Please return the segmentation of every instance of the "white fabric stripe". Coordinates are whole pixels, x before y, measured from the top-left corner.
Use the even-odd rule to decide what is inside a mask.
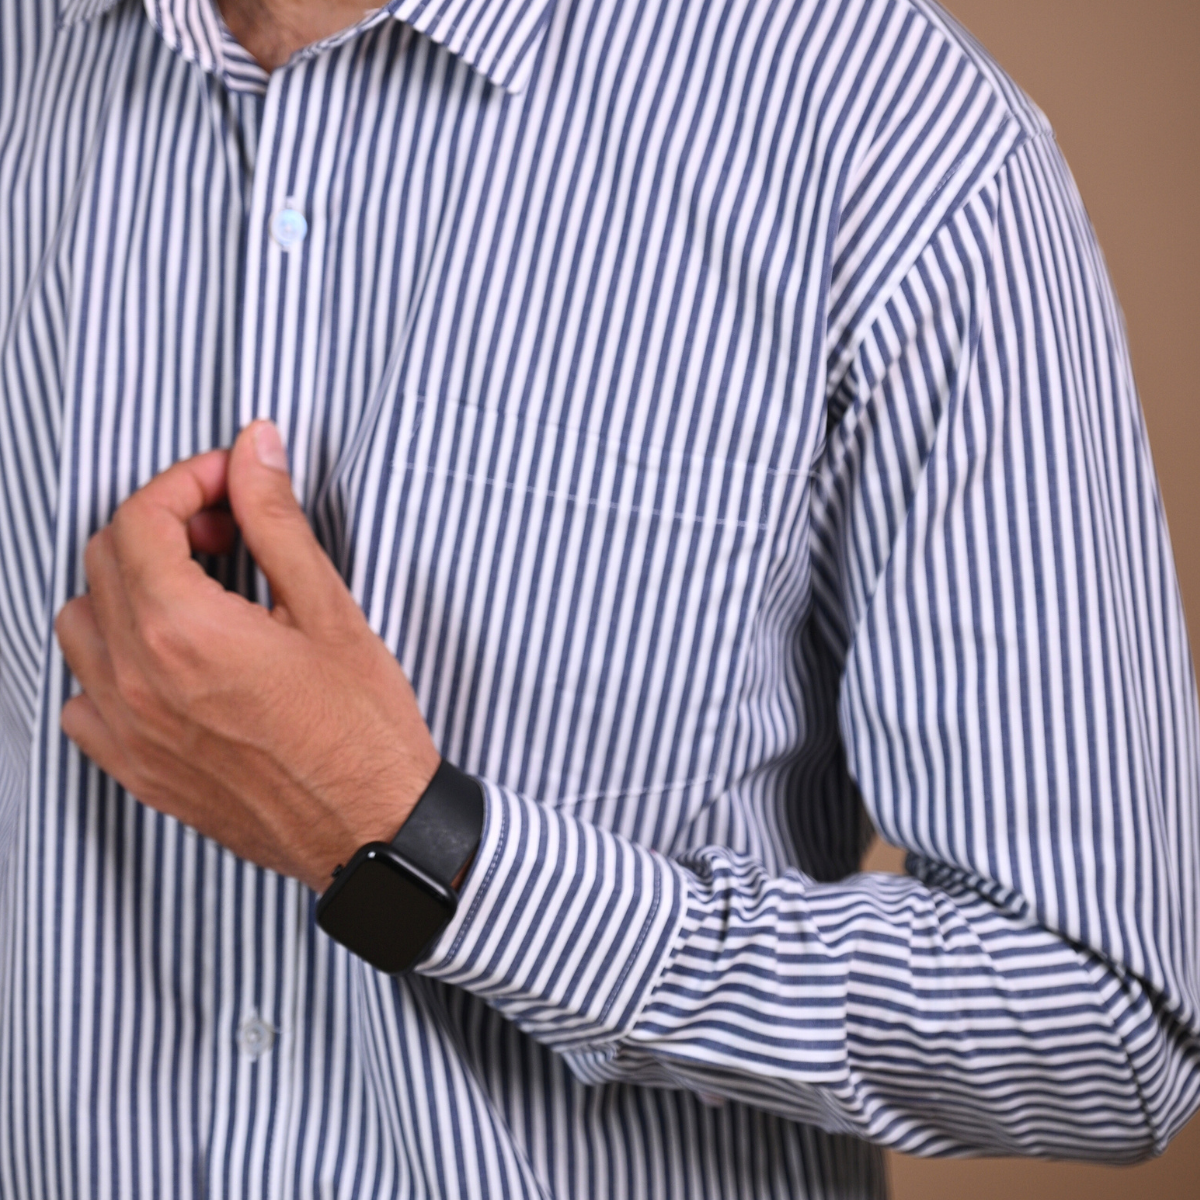
[[[0,1097],[0,1194],[6,1198],[503,1196],[882,1197],[881,1143],[927,1154],[971,1150],[1132,1158],[1160,1147],[1200,1102],[1200,830],[1196,691],[1166,533],[1115,301],[1083,210],[1043,118],[968,38],[925,0],[701,0],[398,0],[267,77],[225,30],[211,0],[27,0],[0,10],[0,891]],[[310,895],[139,806],[63,741],[56,716],[72,685],[52,637],[52,613],[82,586],[82,546],[126,495],[177,458],[223,443],[260,414],[283,427],[299,496],[371,622],[405,665],[442,752],[485,781],[488,825],[456,919],[414,976],[381,978],[315,930]],[[912,854],[908,880],[856,875],[869,817]],[[305,212],[308,236],[286,253],[269,232],[285,202]],[[212,567],[229,587],[263,596],[245,556]],[[247,1020],[275,1031],[270,1051],[253,1059],[238,1046]]]

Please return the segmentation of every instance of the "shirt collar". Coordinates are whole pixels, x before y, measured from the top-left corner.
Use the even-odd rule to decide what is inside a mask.
[[[511,93],[520,93],[528,82],[538,50],[546,32],[554,0],[392,0],[382,6],[390,15],[441,46],[496,85]],[[59,25],[67,26],[97,17],[115,6],[121,0],[58,0]],[[177,25],[194,16],[195,0],[158,0],[147,7],[171,10]]]

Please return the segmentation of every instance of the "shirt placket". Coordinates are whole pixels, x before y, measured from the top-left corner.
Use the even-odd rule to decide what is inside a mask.
[[[258,418],[277,422],[289,451],[294,491],[311,512],[324,454],[317,442],[328,435],[326,411],[332,400],[318,382],[330,223],[327,217],[338,139],[327,114],[331,91],[348,88],[351,75],[337,47],[387,18],[381,11],[267,76],[232,38],[209,4],[195,10],[176,10],[175,19],[158,27],[179,56],[213,74],[213,87],[242,98],[232,109],[257,113],[253,128],[237,129],[240,145],[230,151],[243,164],[241,227],[228,232],[240,241],[233,371],[236,382],[230,436]],[[293,1184],[304,1113],[313,1116],[314,1096],[304,1105],[297,1098],[304,1090],[305,984],[315,956],[309,891],[293,879],[284,879],[224,855],[219,870],[221,967],[213,1023],[212,1113],[200,1117],[203,1167],[197,1172],[198,1191],[212,1197],[287,1197]],[[235,571],[254,599],[269,604],[268,582],[251,567],[249,579]]]
[[[243,283],[239,320],[236,427],[240,428],[261,417],[277,421],[291,452],[295,490],[303,502],[307,484],[303,441],[314,424],[315,329],[319,316],[325,226],[313,190],[314,145],[307,94],[322,66],[318,59],[272,74],[267,83],[244,230]],[[222,1026],[234,1028],[237,1086],[257,1114],[249,1128],[227,1134],[246,1141],[236,1156],[249,1165],[250,1186],[263,1188],[260,1194],[284,1200],[289,1176],[287,1144],[300,1069],[301,980],[308,936],[308,892],[298,881],[267,876],[255,881],[266,901],[235,917],[234,943],[241,958],[242,987],[227,999],[230,1009]],[[254,586],[258,600],[268,602],[269,588],[259,573]],[[216,1199],[222,1188],[220,1173],[212,1173],[209,1193]]]

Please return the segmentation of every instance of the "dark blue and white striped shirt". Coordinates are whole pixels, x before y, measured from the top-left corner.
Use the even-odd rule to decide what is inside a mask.
[[[880,1147],[1134,1159],[1162,1146],[1200,1101],[1200,783],[1196,691],[1166,531],[1116,303],[1083,209],[1043,117],[929,0],[396,0],[267,77],[228,35],[212,0],[5,0],[0,23],[0,1196],[35,1198],[732,1197],[880,1197]],[[314,929],[313,895],[140,806],[65,741],[57,717],[72,683],[52,634],[53,613],[83,588],[82,547],[125,497],[159,471],[269,414],[285,432],[297,493],[372,624],[405,666],[441,752],[485,781],[489,816],[458,915],[412,978],[381,977]],[[908,878],[856,873],[872,824],[910,853]],[[244,556],[225,569],[229,585],[263,595]]]

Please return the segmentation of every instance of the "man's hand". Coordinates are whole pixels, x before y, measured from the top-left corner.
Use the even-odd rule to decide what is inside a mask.
[[[402,669],[367,621],[314,536],[292,492],[283,446],[273,425],[259,421],[243,431],[231,451],[210,451],[167,469],[120,506],[111,524],[90,539],[84,560],[90,592],[67,603],[57,616],[56,630],[67,662],[84,689],[62,708],[62,728],[84,753],[143,802],[188,824],[248,860],[300,879],[319,892],[364,841],[392,839],[441,762]],[[270,611],[220,587],[193,559],[193,552],[225,553],[233,545],[234,521],[271,587],[274,605]],[[227,497],[232,515],[217,507]]]

